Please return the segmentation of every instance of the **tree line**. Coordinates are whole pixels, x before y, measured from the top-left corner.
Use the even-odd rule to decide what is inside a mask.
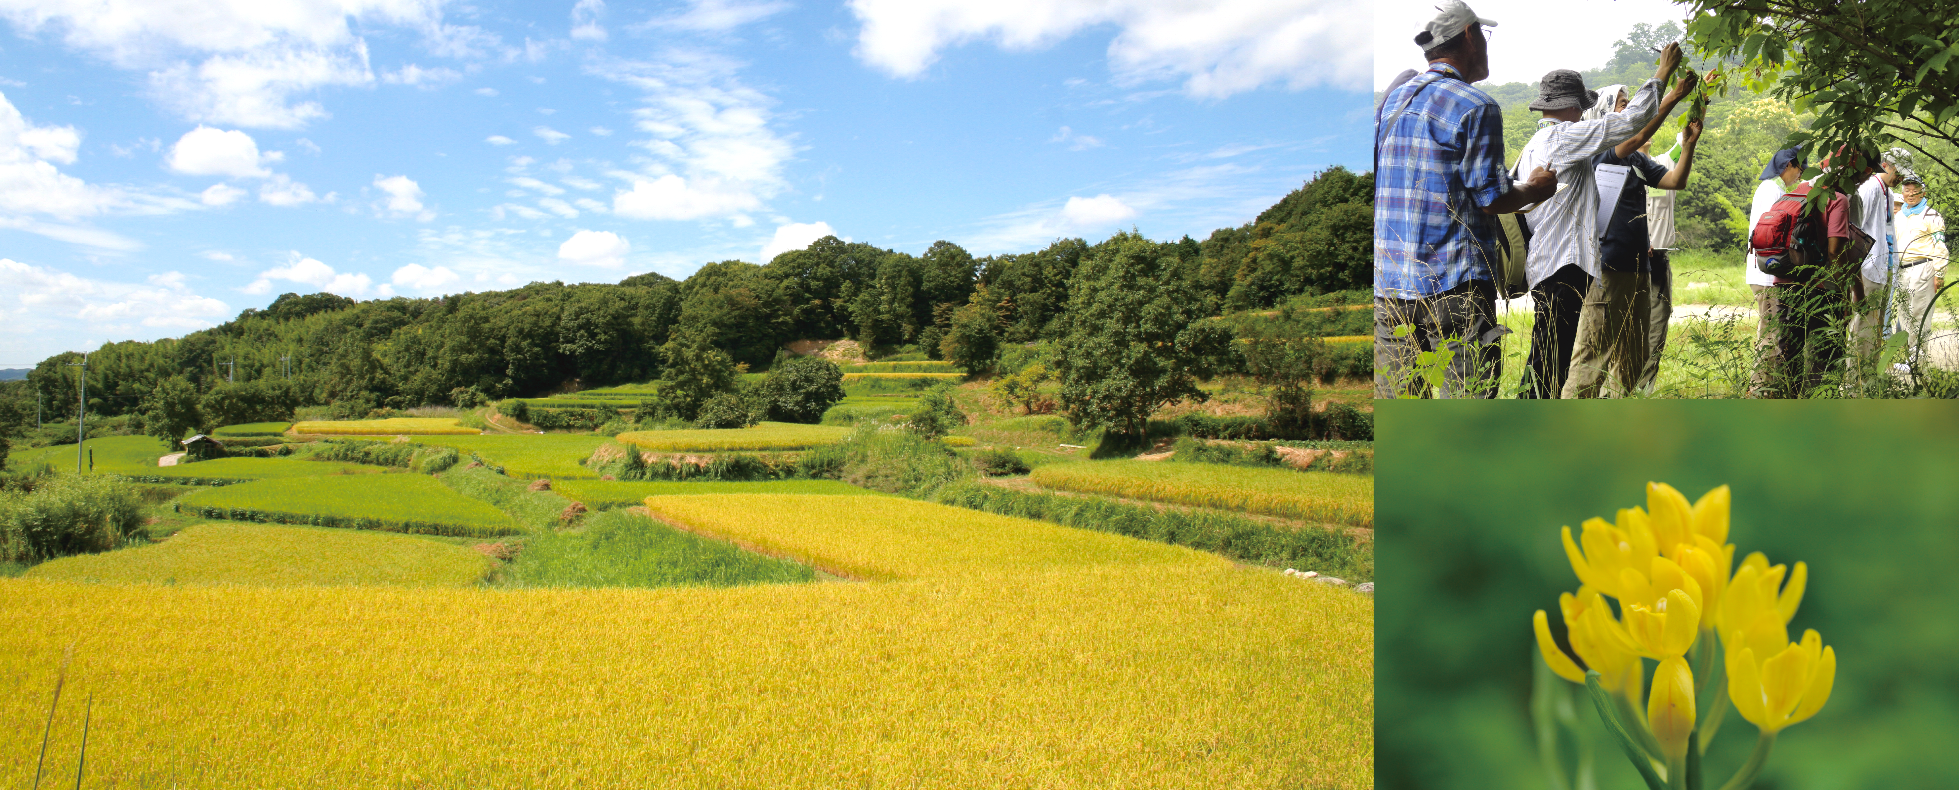
[[[951,352],[972,370],[989,364],[988,346],[1058,340],[1083,330],[1067,317],[1083,281],[1120,282],[1109,261],[1142,261],[1181,324],[1224,312],[1272,307],[1294,297],[1363,288],[1371,285],[1372,176],[1335,167],[1322,172],[1242,227],[1217,230],[1206,239],[1153,242],[1128,232],[1095,244],[1066,238],[1035,252],[976,257],[952,242],[939,241],[920,256],[827,237],[761,265],[733,260],[707,264],[683,281],[647,272],[610,285],[538,282],[510,290],[359,302],[329,293],[289,294],[216,327],[169,339],[107,343],[87,356],[87,406],[92,417],[162,412],[168,403],[199,402],[213,424],[278,418],[301,406],[333,404],[351,413],[432,404],[475,405],[490,400],[650,380],[703,367],[683,360],[711,353],[758,369],[771,364],[789,340],[849,338],[880,351],[912,345],[935,360]],[[42,360],[22,382],[0,383],[0,422],[32,420],[37,397],[46,420],[73,419],[80,395],[82,353],[67,352]],[[1154,337],[1174,339],[1181,326],[1153,327]]]

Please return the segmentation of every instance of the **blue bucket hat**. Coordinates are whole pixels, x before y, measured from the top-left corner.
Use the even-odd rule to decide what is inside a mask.
[[[1764,181],[1778,177],[1785,168],[1792,164],[1802,169],[1805,164],[1801,154],[1801,145],[1791,148],[1783,149],[1776,152],[1758,180]]]

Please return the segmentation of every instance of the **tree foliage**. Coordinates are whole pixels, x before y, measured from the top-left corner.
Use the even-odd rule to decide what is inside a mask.
[[[196,388],[184,376],[173,376],[160,382],[142,402],[142,414],[146,433],[175,446],[181,440],[207,427],[205,418],[202,413]]]
[[[761,386],[761,395],[768,418],[776,421],[814,424],[820,421],[824,412],[844,398],[843,373],[833,362],[815,357],[796,357],[782,360],[772,367]]]
[[[1219,323],[1199,321],[1206,313],[1190,299],[1175,277],[1179,261],[1174,251],[1133,234],[1120,234],[1084,259],[1062,318],[1066,326],[1055,361],[1063,401],[1078,426],[1107,428],[1129,436],[1142,436],[1149,416],[1160,406],[1186,399],[1202,401],[1207,396],[1195,386],[1198,379],[1211,377],[1224,364],[1231,333]]]

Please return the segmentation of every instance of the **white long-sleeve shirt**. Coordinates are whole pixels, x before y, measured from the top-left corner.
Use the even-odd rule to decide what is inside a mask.
[[[1777,176],[1761,181],[1753,194],[1747,232],[1752,234],[1754,228],[1764,214],[1772,207],[1773,203],[1788,191],[1789,187]],[[1752,286],[1775,286],[1775,278],[1761,271],[1759,258],[1751,251],[1747,257],[1746,283]],[[1748,244],[1745,236],[1742,243]]]
[[[1593,277],[1600,274],[1598,199],[1592,157],[1632,137],[1653,117],[1659,103],[1660,81],[1651,79],[1636,92],[1625,110],[1594,120],[1557,123],[1539,130],[1525,147],[1517,164],[1518,172],[1526,175],[1539,165],[1553,171],[1562,189],[1526,215],[1533,234],[1525,269],[1527,279],[1534,287],[1566,265],[1577,265]]]
[[[1855,221],[1861,229],[1873,239],[1873,243],[1862,265],[1861,274],[1869,282],[1883,284],[1889,281],[1893,265],[1891,253],[1893,235],[1891,193],[1881,174],[1874,174],[1859,187],[1857,195],[1861,210],[1860,215]]]

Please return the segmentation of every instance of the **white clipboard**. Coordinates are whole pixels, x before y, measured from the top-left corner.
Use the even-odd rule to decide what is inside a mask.
[[[1631,169],[1624,165],[1600,164],[1594,169],[1599,200],[1597,223],[1596,227],[1598,235],[1601,239],[1605,234],[1619,197],[1624,188]]]

